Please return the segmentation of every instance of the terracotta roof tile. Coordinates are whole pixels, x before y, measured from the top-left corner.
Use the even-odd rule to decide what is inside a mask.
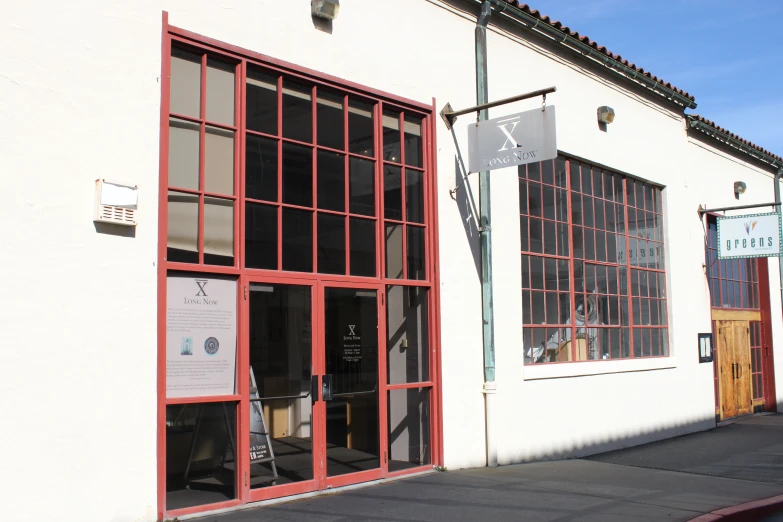
[[[783,162],[783,158],[739,136],[724,128],[717,125],[712,121],[698,115],[692,114],[687,115],[688,119],[698,121],[712,127],[718,131],[729,136],[734,139],[741,142],[751,148],[775,159],[779,162]]]
[[[588,37],[572,30],[558,21],[552,21],[550,17],[542,14],[538,10],[532,9],[526,4],[521,3],[517,0],[503,0],[507,3],[517,8],[539,20],[551,25],[557,29],[562,33],[577,39],[609,57],[622,63],[633,70],[677,93],[695,102],[695,98],[687,92],[674,86],[670,83],[663,80],[640,68],[624,59],[619,55],[613,53],[603,46],[600,46]]]

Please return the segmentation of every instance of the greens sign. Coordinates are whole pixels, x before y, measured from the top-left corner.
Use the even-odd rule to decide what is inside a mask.
[[[718,259],[750,258],[780,256],[781,252],[781,221],[779,213],[769,213],[739,216],[723,217],[717,218],[718,251]]]

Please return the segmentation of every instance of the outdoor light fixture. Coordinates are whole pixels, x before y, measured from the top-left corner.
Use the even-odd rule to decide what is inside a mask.
[[[311,12],[312,16],[325,19],[332,21],[336,18],[339,11],[339,0],[311,0]]]
[[[599,123],[609,124],[613,122],[615,116],[615,112],[611,107],[605,106],[600,106],[597,111],[598,119]]]
[[[746,183],[741,181],[738,181],[734,183],[734,190],[735,196],[738,200],[740,194],[746,193],[745,192],[747,188]]]

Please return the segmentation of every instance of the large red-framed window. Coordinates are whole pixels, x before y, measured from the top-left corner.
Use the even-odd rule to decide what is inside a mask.
[[[525,364],[669,356],[668,339],[661,188],[590,164],[561,156],[557,159],[519,167],[520,223],[522,266],[523,336]]]
[[[164,53],[161,183],[161,289],[165,289],[165,277],[176,274],[201,274],[236,278],[237,283],[257,280],[331,282],[381,285],[387,297],[387,350],[418,351],[421,360],[415,373],[387,365],[381,391],[418,405],[423,465],[438,463],[437,325],[436,255],[432,108],[357,87],[226,46],[171,27]],[[165,358],[162,354],[158,380],[162,387],[159,445],[168,428],[193,429],[192,423],[181,422],[183,411],[205,404],[216,423],[240,429],[246,401],[239,392],[218,397],[165,398]],[[212,508],[249,500],[249,491],[237,481],[235,502],[212,504]],[[388,437],[389,474],[398,471],[391,463],[401,451]],[[163,493],[159,493],[160,512],[171,512]],[[413,461],[399,468],[401,473],[408,470]],[[235,436],[240,451],[242,437]],[[165,469],[158,472],[165,482]]]

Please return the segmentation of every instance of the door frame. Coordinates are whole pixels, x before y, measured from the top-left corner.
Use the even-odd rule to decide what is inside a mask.
[[[319,398],[317,402],[319,423],[323,428],[319,433],[319,454],[322,458],[321,490],[386,478],[388,471],[387,447],[388,431],[386,384],[384,377],[386,373],[386,308],[384,283],[339,280],[321,279],[318,283],[318,333],[314,346],[318,354],[318,390]],[[321,396],[321,381],[326,372],[325,319],[325,292],[326,288],[340,288],[377,291],[376,297],[378,320],[378,385],[379,468],[375,469],[329,477],[326,459],[326,403]]]

